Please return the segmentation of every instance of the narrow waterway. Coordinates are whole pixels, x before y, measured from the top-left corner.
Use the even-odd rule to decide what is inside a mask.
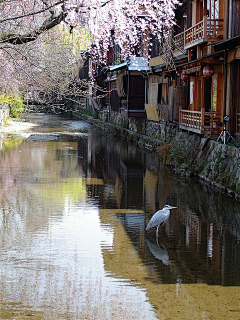
[[[117,138],[112,137],[85,122],[40,114],[32,114],[31,119],[42,123],[26,140],[15,136],[2,136],[0,155],[0,319],[159,319],[240,319],[240,203],[196,181],[176,177],[163,166],[155,155]],[[159,229],[159,236],[156,241],[155,229],[145,233],[145,227],[153,213],[167,203],[176,206],[166,224]]]

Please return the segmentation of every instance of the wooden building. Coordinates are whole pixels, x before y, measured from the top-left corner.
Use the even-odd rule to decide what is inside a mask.
[[[111,120],[116,123],[124,125],[129,128],[140,133],[145,125],[145,107],[147,88],[147,75],[149,71],[148,62],[148,58],[138,57],[131,57],[130,59],[120,64],[109,66],[108,71],[107,78],[105,81],[107,84],[107,89],[109,93],[106,101]],[[117,119],[120,119],[118,123]]]
[[[151,93],[156,76],[159,76],[154,86],[158,91],[154,99],[148,102],[147,108],[155,108],[160,112],[159,121],[163,120],[178,123],[180,129],[208,136],[213,136],[219,134],[223,128],[217,124],[224,121],[226,114],[230,117],[226,127],[233,134],[240,134],[240,7],[240,0],[196,0],[192,1],[186,0],[181,7],[176,8],[176,18],[177,22],[171,40],[173,44],[168,57],[160,51],[150,61],[151,72],[149,79],[149,88]],[[165,46],[170,44],[167,40]]]

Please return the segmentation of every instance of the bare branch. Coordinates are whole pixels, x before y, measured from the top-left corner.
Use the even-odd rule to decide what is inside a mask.
[[[101,5],[101,7],[105,7],[104,6],[111,2],[111,0],[109,0],[107,1]]]
[[[1,34],[0,44],[1,43],[10,43],[15,45],[20,44],[27,43],[36,40],[39,35],[51,29],[57,25],[66,18],[66,17],[68,13],[66,12],[62,12],[57,16],[52,16],[44,21],[41,27],[40,27],[33,31],[33,32],[22,35],[10,34]]]
[[[25,14],[12,17],[5,18],[1,20],[0,19],[0,23],[2,23],[8,21],[16,20],[22,18],[30,16],[32,16],[48,11],[52,8],[60,4],[64,3],[64,0],[62,0],[52,5],[46,6],[47,7],[40,10],[31,12]]]

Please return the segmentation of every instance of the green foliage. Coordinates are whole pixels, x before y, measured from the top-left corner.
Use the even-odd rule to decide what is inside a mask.
[[[218,151],[216,156],[214,160],[215,160],[214,168],[214,171],[218,172],[216,173],[218,174],[223,174],[226,169],[227,165],[227,162],[225,160],[227,156],[226,152]]]
[[[24,106],[23,99],[20,97],[15,98],[15,97],[3,95],[0,95],[0,103],[4,104],[8,104],[10,108],[10,117],[17,118],[24,110]]]
[[[159,147],[159,155],[162,160],[164,164],[172,166],[176,169],[178,170],[188,172],[186,171],[192,172],[192,170],[194,166],[194,156],[191,151],[191,148],[189,148],[186,142],[182,141],[183,142],[175,144],[172,142],[170,142],[163,145]]]
[[[92,114],[91,110],[87,109],[82,109],[81,108],[80,113],[85,115],[88,116],[92,116]]]
[[[66,27],[65,25],[59,25],[59,29],[61,36],[61,41],[64,45],[70,49],[71,49],[74,54],[78,55],[80,50],[87,50],[91,43],[91,36],[85,26],[76,26],[72,31],[70,27]]]
[[[13,135],[9,135],[7,140],[5,142],[4,140],[3,146],[1,151],[8,151],[14,149],[19,145],[22,143],[22,139],[20,137]]]
[[[155,139],[159,139],[160,138],[159,135],[157,135],[154,131],[150,136],[150,138]]]
[[[227,142],[227,145],[237,147],[235,148],[240,148],[240,143],[239,142],[232,139],[231,138],[230,142]]]
[[[195,170],[197,173],[201,173],[204,169],[205,165],[205,162],[203,158],[200,162],[201,163],[198,163],[195,169]]]
[[[170,153],[171,155],[171,150],[173,147],[173,143],[171,142],[172,143],[167,143],[159,147],[159,153],[160,159],[164,162],[162,163],[167,164],[169,159]]]
[[[191,157],[189,157],[186,143],[182,142],[175,145],[174,146],[171,150],[169,157],[169,162],[175,164],[173,165],[178,166],[184,164],[185,164],[185,167],[189,165],[190,165]]]
[[[123,119],[122,118],[120,125],[119,123],[120,127],[127,129],[129,129],[129,124],[127,120]]]

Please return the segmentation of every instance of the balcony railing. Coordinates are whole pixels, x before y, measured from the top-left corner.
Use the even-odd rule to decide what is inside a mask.
[[[202,134],[208,131],[219,131],[219,129],[216,124],[217,121],[220,120],[222,121],[222,113],[214,112],[205,112],[205,109],[202,108],[201,111],[184,110],[183,111],[181,107],[179,110],[179,128],[182,129],[193,132]]]
[[[175,51],[183,51],[184,49],[184,32],[180,33],[174,36],[174,43]]]
[[[207,39],[216,39],[221,38],[223,37],[224,27],[224,19],[214,19],[204,18],[206,21],[206,35],[205,35]]]
[[[202,21],[201,21],[195,25],[190,28],[185,30],[184,33],[184,49],[187,49],[193,46],[206,41],[212,41],[223,38],[223,32],[224,20],[222,19],[211,19],[206,16],[204,16]]]
[[[203,19],[202,21],[198,23],[192,27],[184,31],[184,48],[187,48],[191,46],[200,42],[203,42],[204,36],[204,26]]]

